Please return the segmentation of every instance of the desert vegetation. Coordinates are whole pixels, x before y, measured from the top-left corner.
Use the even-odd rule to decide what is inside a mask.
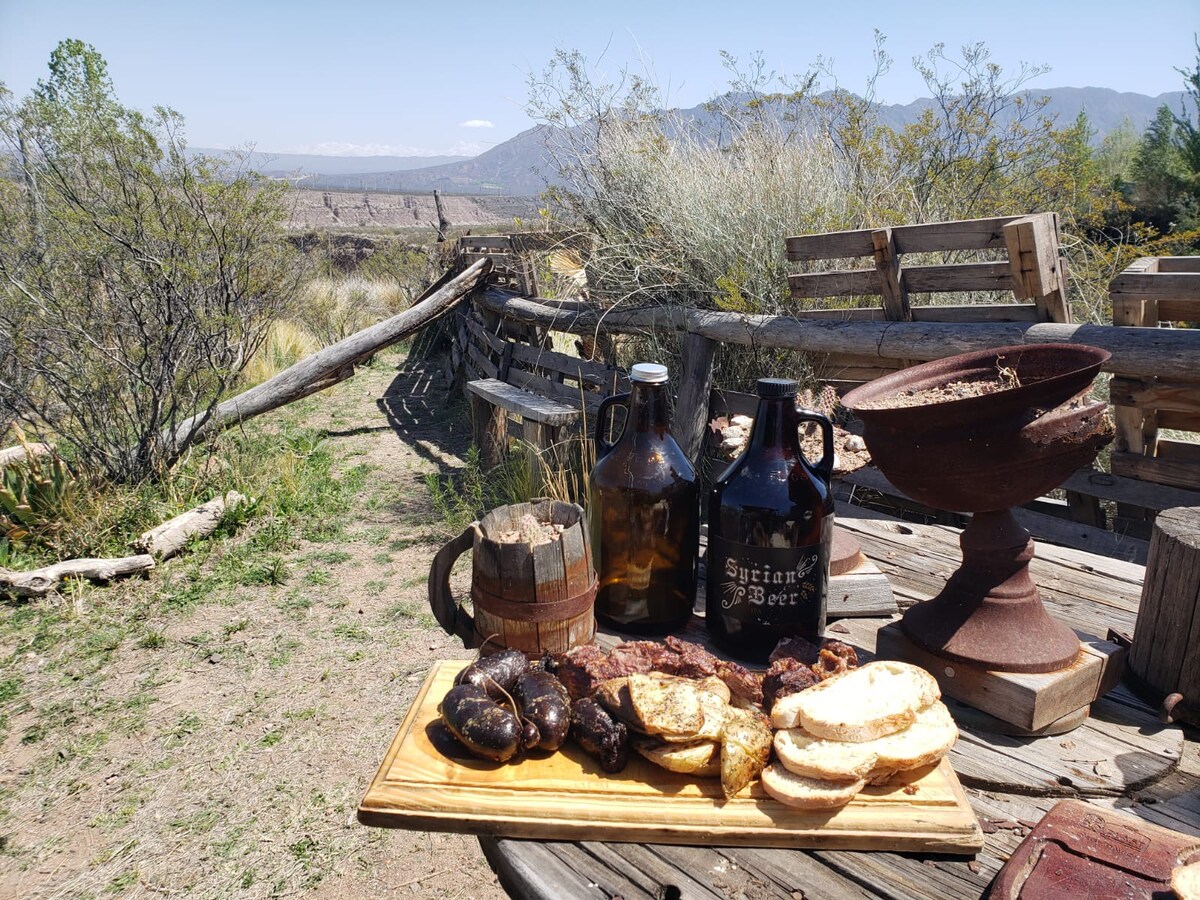
[[[103,587],[76,581],[37,603],[0,598],[0,895],[34,880],[46,896],[190,892],[194,896],[366,895],[419,885],[452,896],[488,897],[498,891],[477,851],[460,839],[370,833],[347,818],[429,660],[453,652],[422,606],[426,567],[435,544],[492,505],[528,498],[532,485],[518,455],[489,473],[467,445],[464,404],[445,397],[404,347],[382,353],[353,380],[224,434],[177,429],[320,348],[408,307],[449,264],[437,247],[394,234],[349,266],[328,236],[286,234],[287,193],[246,169],[237,155],[216,161],[187,154],[180,116],[165,107],[146,114],[123,106],[95,49],[67,40],[53,53],[47,78],[24,100],[0,91],[0,446],[40,440],[55,453],[5,468],[0,489],[0,569],[30,569],[63,557],[118,555],[148,526],[230,489],[250,497],[214,533],[144,579]],[[544,197],[545,224],[594,234],[588,283],[595,297],[621,304],[685,304],[752,313],[789,311],[782,237],[807,232],[1053,209],[1063,217],[1077,318],[1103,321],[1107,279],[1135,255],[1193,250],[1200,235],[1200,164],[1194,107],[1162,111],[1144,135],[1118,134],[1095,146],[1086,119],[1054,123],[1026,88],[1036,69],[1005,73],[979,45],[953,57],[939,48],[917,61],[935,102],[920,123],[894,130],[873,119],[872,89],[820,91],[827,72],[779,80],[758,60],[730,63],[733,93],[712,105],[704,129],[668,111],[651,81],[597,82],[580,54],[561,52],[531,84],[530,111],[562,129],[554,151],[566,183]],[[590,447],[576,440],[547,490],[565,499],[580,500]],[[717,375],[735,388],[778,360],[728,354]],[[545,282],[578,287],[577,260],[548,260]],[[1200,94],[1197,70],[1182,71],[1193,103]],[[879,45],[879,73],[891,63]]]

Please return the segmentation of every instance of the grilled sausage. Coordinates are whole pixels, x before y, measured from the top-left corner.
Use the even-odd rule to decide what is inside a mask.
[[[600,704],[589,698],[581,698],[574,703],[571,712],[571,735],[584,750],[599,759],[602,770],[608,773],[617,773],[624,769],[628,761],[629,735],[625,724],[615,720]]]
[[[499,700],[503,698],[505,692],[511,693],[517,678],[528,670],[528,661],[522,652],[510,649],[486,656],[482,656],[473,662],[459,673],[455,681],[456,685],[471,684],[484,688],[493,699]]]
[[[526,745],[529,750],[534,746],[547,751],[556,751],[566,739],[570,723],[571,706],[566,688],[552,674],[540,669],[535,669],[524,673],[517,678],[512,694],[522,719],[536,727],[538,739],[533,745]]]
[[[461,684],[451,688],[439,706],[439,712],[446,725],[461,743],[476,756],[501,762],[506,761],[516,755],[522,744],[522,725],[512,712],[502,707],[490,697],[485,689],[475,684]]]

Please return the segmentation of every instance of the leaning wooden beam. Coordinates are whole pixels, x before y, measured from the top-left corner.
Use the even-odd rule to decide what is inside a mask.
[[[189,540],[195,537],[205,537],[214,531],[227,511],[248,500],[245,496],[235,491],[230,491],[223,497],[218,497],[185,512],[140,535],[134,543],[135,549],[151,555],[160,560],[168,558],[179,552]]]
[[[406,310],[386,320],[356,333],[304,359],[263,383],[218,405],[211,415],[193,417],[163,435],[175,447],[185,447],[206,435],[235,425],[329,387],[352,376],[356,365],[366,360],[382,349],[412,334],[449,312],[461,298],[475,288],[491,269],[491,262],[485,259],[478,261]]]
[[[50,455],[53,451],[52,446],[44,443],[26,443],[26,444],[13,446],[8,448],[0,449],[0,469],[17,462],[23,461],[32,456],[43,456]]]
[[[40,597],[53,591],[63,580],[74,577],[80,577],[95,581],[108,582],[118,577],[151,570],[155,565],[154,558],[147,553],[123,558],[101,559],[92,558],[72,559],[31,571],[13,571],[0,568],[0,592],[27,598]]]
[[[798,350],[816,353],[866,355],[884,359],[931,360],[968,352],[1024,343],[1077,343],[1107,349],[1113,356],[1103,369],[1117,375],[1141,376],[1150,371],[1161,377],[1194,377],[1200,353],[1200,330],[1024,322],[961,323],[805,320],[784,316],[759,316],[681,308],[606,309],[561,311],[533,301],[489,290],[480,297],[482,305],[508,319],[578,334],[608,333],[639,334],[652,330],[675,329],[721,342]]]

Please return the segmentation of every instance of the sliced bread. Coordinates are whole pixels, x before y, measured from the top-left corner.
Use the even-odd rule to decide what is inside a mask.
[[[1180,900],[1200,900],[1200,862],[1194,862],[1187,865],[1174,868],[1172,872],[1171,881],[1172,889]]]
[[[777,730],[774,739],[775,752],[781,764],[795,774],[817,779],[842,782],[859,780],[880,781],[898,772],[919,768],[936,762],[948,753],[957,738],[957,728],[947,708],[938,700],[918,712],[913,724],[895,733],[861,743],[852,743],[818,738],[799,728]]]
[[[901,730],[914,722],[918,712],[940,698],[940,690],[934,678],[923,669],[903,662],[884,660],[870,663],[831,678],[803,691],[779,699],[772,709],[772,725],[777,729],[800,727],[814,737],[858,743],[872,740]]]
[[[849,782],[834,782],[808,778],[791,772],[777,762],[763,769],[761,777],[762,786],[771,797],[784,805],[810,809],[829,809],[845,806],[866,785],[864,780]]]

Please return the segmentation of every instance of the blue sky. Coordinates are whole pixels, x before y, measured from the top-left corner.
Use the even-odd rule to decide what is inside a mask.
[[[1024,62],[1052,66],[1033,86],[1098,86],[1153,95],[1182,88],[1175,68],[1195,64],[1194,32],[1200,31],[1200,0],[1062,2],[1058,0],[954,3],[772,2],[651,2],[474,2],[470,0],[292,2],[0,0],[0,81],[21,96],[44,74],[49,53],[59,40],[74,36],[95,45],[108,61],[119,97],[130,106],[170,105],[185,116],[190,144],[208,147],[255,146],[269,152],[396,153],[480,152],[532,125],[524,110],[527,75],[541,70],[559,47],[581,50],[611,78],[625,66],[649,69],[674,105],[694,106],[728,87],[720,50],[744,60],[761,51],[771,69],[800,73],[819,57],[830,59],[840,85],[860,90],[871,68],[874,29],[882,30],[895,63],[876,90],[885,102],[908,102],[925,92],[909,61],[940,41],[950,50],[982,39],[1005,70]]]

